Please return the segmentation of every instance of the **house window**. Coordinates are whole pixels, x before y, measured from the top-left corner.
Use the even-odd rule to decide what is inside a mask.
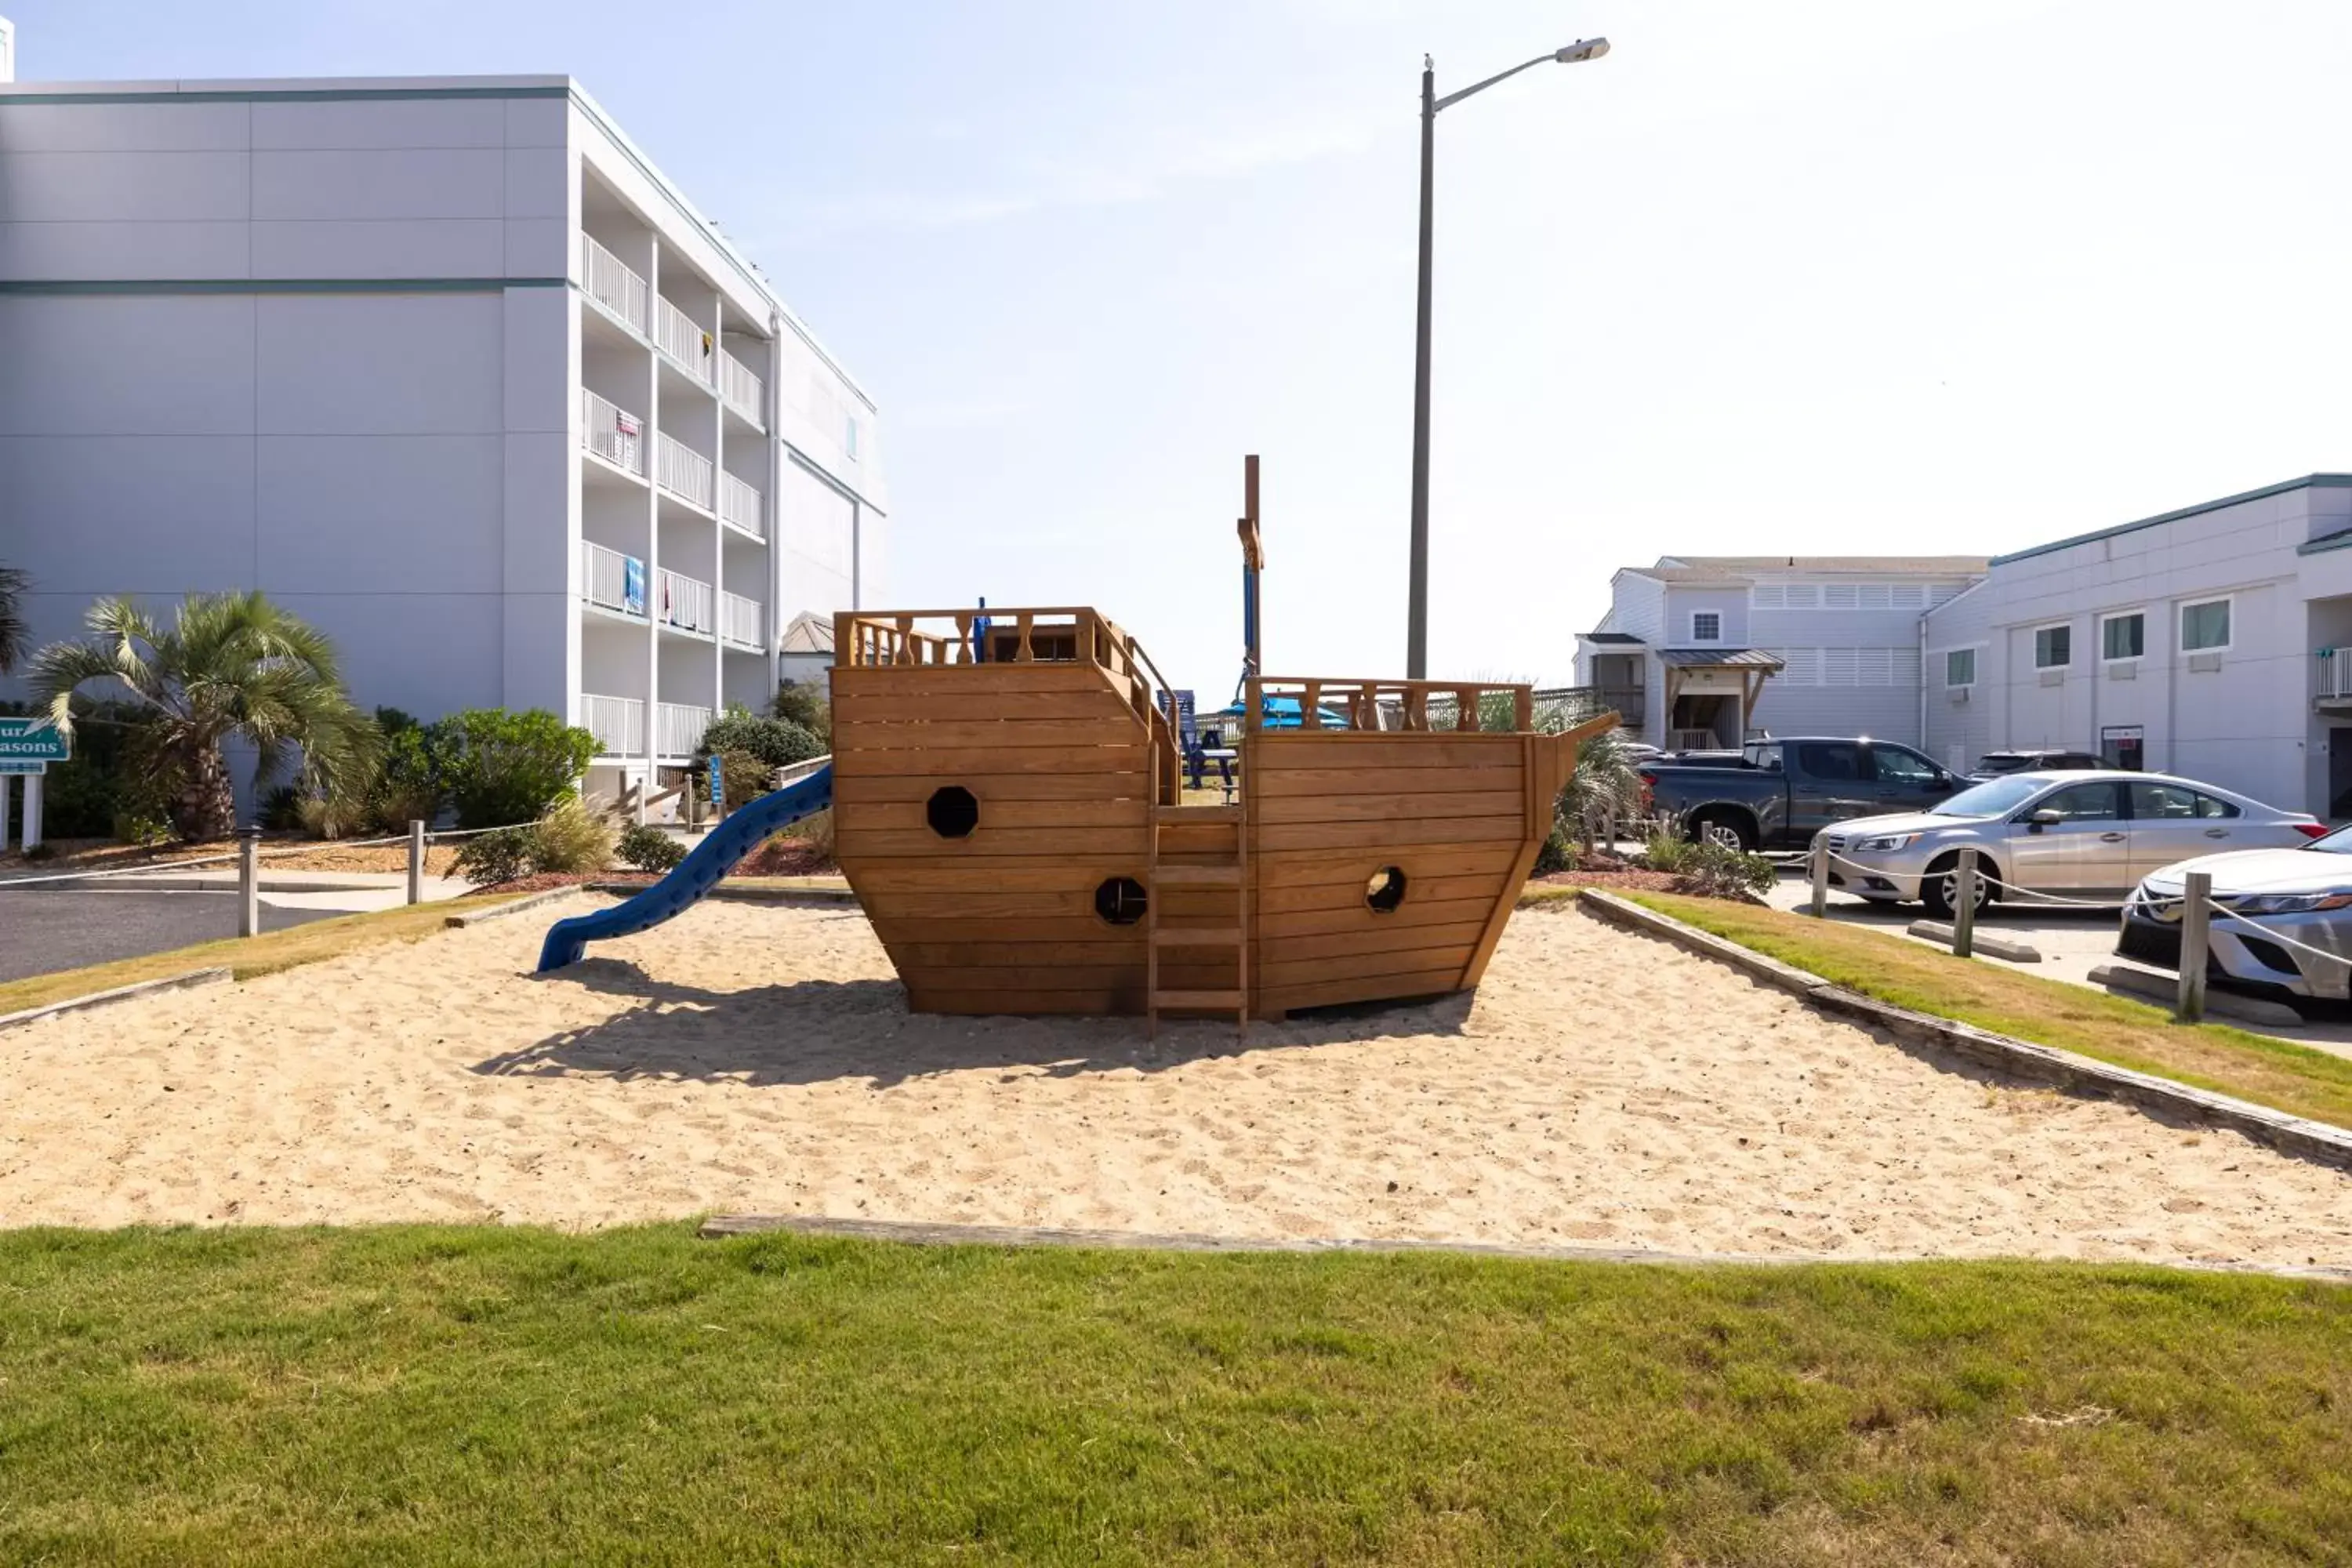
[[[2145,616],[2136,612],[2106,617],[2102,624],[2103,657],[2108,660],[2137,658],[2145,652]]]
[[[2213,601],[2185,604],[2181,607],[2180,647],[2186,652],[2226,650],[2231,644],[2231,604],[2227,598]]]
[[[854,416],[845,419],[845,452],[852,460],[859,458],[859,423]]]
[[[1691,617],[1691,637],[1695,643],[1716,643],[1721,638],[1721,616],[1718,611],[1694,611]]]
[[[2037,629],[2035,633],[2035,666],[2042,669],[2065,667],[2071,665],[2071,625],[2060,625]]]
[[[1975,677],[1975,648],[1950,649],[1947,654],[1946,684],[1948,688],[1972,687]]]

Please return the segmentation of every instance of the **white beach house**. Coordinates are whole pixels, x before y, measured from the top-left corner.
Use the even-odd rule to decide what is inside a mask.
[[[256,587],[333,636],[358,700],[431,717],[466,706],[546,707],[596,732],[599,788],[684,762],[723,702],[762,706],[773,692],[785,628],[880,595],[888,511],[875,404],[743,258],[572,79],[543,77],[0,84],[0,559],[32,574],[29,618],[37,641],[72,635],[93,597]]]

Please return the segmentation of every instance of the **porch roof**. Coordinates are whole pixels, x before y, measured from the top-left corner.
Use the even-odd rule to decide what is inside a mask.
[[[1737,668],[1774,672],[1785,668],[1785,660],[1768,651],[1758,648],[1658,648],[1658,658],[1668,668]]]
[[[1578,635],[1585,641],[1600,645],[1612,645],[1643,646],[1643,639],[1629,633],[1615,631],[1595,631]]]

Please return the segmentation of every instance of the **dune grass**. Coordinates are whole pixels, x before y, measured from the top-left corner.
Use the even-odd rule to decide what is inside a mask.
[[[2181,1025],[2158,1006],[1955,955],[1882,931],[1733,902],[1662,894],[1631,893],[1633,901],[1879,1000],[2229,1095],[2334,1125],[2352,1128],[2352,1059],[2298,1044],[2219,1025]]]
[[[677,1225],[577,1236],[501,1227],[0,1233],[0,1559],[62,1563],[2182,1563],[2342,1561],[2352,1515],[2352,1289],[2310,1281],[2139,1268],[1999,1264],[1696,1268],[1524,1262],[1442,1255],[1223,1255],[912,1247],[772,1235],[709,1244]]]
[[[247,938],[227,938],[152,954],[0,983],[0,1015],[37,1007],[118,987],[208,968],[228,967],[242,980],[335,957],[360,947],[391,942],[412,942],[444,929],[446,916],[493,907],[510,900],[513,895],[490,894],[318,920]]]

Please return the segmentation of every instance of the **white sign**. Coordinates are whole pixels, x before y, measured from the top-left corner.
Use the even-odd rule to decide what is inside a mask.
[[[0,758],[0,777],[17,775],[45,775],[47,761],[31,761]]]

